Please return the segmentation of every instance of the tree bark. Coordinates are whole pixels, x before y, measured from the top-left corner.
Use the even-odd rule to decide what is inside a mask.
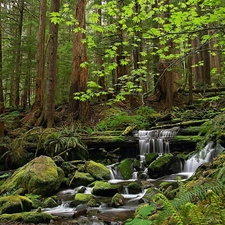
[[[77,92],[86,92],[87,88],[88,75],[88,71],[87,67],[81,67],[81,64],[87,61],[86,50],[85,45],[81,42],[84,37],[84,36],[83,32],[79,31],[74,32],[73,42],[72,65],[71,83],[70,87],[69,104],[69,108],[72,113],[74,113],[74,117],[78,118],[83,119],[88,116],[89,112],[89,105],[87,101],[79,101],[74,99],[74,93]],[[85,0],[77,0],[75,10],[75,18],[78,22],[79,24],[74,28],[78,28],[85,29],[85,9],[86,5]]]
[[[23,22],[24,4],[24,0],[20,0],[18,3],[19,9],[18,28],[18,36],[16,53],[15,64],[15,81],[12,82],[14,82],[13,93],[14,98],[13,101],[13,107],[14,105],[17,109],[19,107],[20,95],[20,89],[19,91],[20,84],[21,66],[21,58],[22,34]]]
[[[56,23],[50,22],[50,36],[48,54],[48,72],[46,86],[46,100],[44,104],[44,124],[46,123],[48,128],[52,127],[54,123],[55,105],[55,88],[56,84],[57,64],[57,59],[58,39],[58,23]],[[60,0],[52,0],[51,5],[51,12],[59,12],[60,4]]]
[[[43,100],[44,82],[45,62],[45,42],[46,22],[46,18],[47,4],[47,0],[42,0],[40,1],[39,10],[39,20],[38,37],[37,54],[36,81],[35,100],[32,107],[33,111],[37,111],[35,110],[40,109],[43,107]]]
[[[3,60],[2,51],[2,22],[1,13],[2,1],[0,0],[0,114],[3,114],[5,111],[4,99],[3,90],[2,75],[2,64]],[[4,128],[3,129],[4,131]]]

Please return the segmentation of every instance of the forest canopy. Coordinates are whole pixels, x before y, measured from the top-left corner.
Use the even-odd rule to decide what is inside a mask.
[[[39,123],[51,127],[54,122],[52,118],[56,105],[69,102],[69,108],[78,118],[87,117],[89,113],[89,105],[100,100],[108,100],[120,102],[128,99],[131,108],[137,104],[144,105],[150,96],[154,95],[159,102],[163,103],[169,111],[174,105],[179,91],[184,91],[188,93],[188,103],[192,104],[194,91],[199,89],[202,94],[208,88],[219,90],[224,87],[224,46],[225,0],[181,0],[177,1],[169,0],[112,0],[108,1],[102,0],[87,1],[81,0],[61,0],[54,1],[46,0],[40,1],[12,0],[8,1],[0,0],[0,104],[0,112],[3,113],[5,108],[21,108],[41,111]]]

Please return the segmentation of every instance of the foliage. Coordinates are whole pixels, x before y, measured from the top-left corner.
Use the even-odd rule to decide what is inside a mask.
[[[160,115],[160,114],[155,111],[155,110],[150,107],[144,106],[141,107],[135,111],[135,114],[138,115],[142,116],[149,119],[155,118]]]
[[[153,221],[149,220],[148,221],[148,216],[152,214],[155,210],[155,208],[153,204],[149,205],[144,205],[144,206],[139,208],[136,213],[137,214],[134,219],[131,220],[126,222],[125,225],[149,225],[153,224]]]
[[[139,129],[143,129],[149,127],[149,121],[144,116],[138,115],[130,115],[126,112],[120,112],[118,113],[113,115],[109,115],[98,124],[95,128],[95,130],[103,131],[112,130],[122,130],[126,127],[132,125],[136,125],[136,128]]]
[[[211,141],[215,142],[215,144],[219,143],[221,135],[223,139],[223,135],[225,121],[225,118],[223,114],[219,114],[219,115],[201,125],[199,133],[199,136],[204,136],[201,141],[197,143],[197,150],[200,150],[204,148],[204,146]]]
[[[207,183],[200,186],[196,186],[191,190],[186,190],[186,192],[182,192],[176,196],[176,198],[170,201],[166,198],[163,194],[159,193],[154,196],[154,201],[158,204],[163,205],[163,210],[159,214],[156,220],[156,224],[160,224],[171,216],[177,223],[175,224],[202,224],[201,221],[209,221],[209,217],[212,215],[215,215],[215,209],[219,213],[219,217],[221,217],[222,210],[224,210],[223,205],[220,205],[219,200],[217,204],[211,205],[207,207],[207,211],[206,213],[204,205],[208,206],[207,205],[206,201],[211,201],[211,197],[209,193],[213,195],[213,198],[222,199],[225,197],[223,188],[224,188],[223,183],[219,181],[214,181],[216,182]],[[194,216],[192,215],[195,214],[195,221],[193,221],[193,218],[190,220],[186,219]],[[219,220],[215,220],[212,224],[224,224],[222,223],[217,223]]]
[[[36,157],[40,151],[44,151],[46,155],[53,157],[57,155],[66,155],[68,151],[73,150],[79,151],[81,149],[87,151],[85,144],[81,141],[81,136],[73,126],[70,128],[62,128],[58,130],[53,128],[44,129],[40,127],[35,127],[24,133],[17,138],[14,139],[10,144],[7,151],[2,155],[1,159],[5,159],[4,160],[18,166],[24,165],[28,160],[32,160],[28,157],[31,157],[27,149],[31,150],[31,147],[37,150],[33,156]]]

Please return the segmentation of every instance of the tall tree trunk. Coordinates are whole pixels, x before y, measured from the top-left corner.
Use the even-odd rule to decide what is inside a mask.
[[[171,110],[174,104],[174,97],[176,96],[177,92],[175,81],[177,74],[172,71],[172,68],[171,61],[161,58],[159,60],[159,71],[160,75],[158,85],[159,85],[157,89],[159,90],[160,94],[160,101],[164,104],[165,104],[166,109]],[[168,55],[173,54],[174,48],[175,50],[173,40],[169,40],[165,45],[159,46],[163,49],[168,46],[168,51],[164,54]],[[163,12],[162,17],[165,20],[168,15],[169,17],[170,12],[168,7],[167,12]],[[165,0],[163,4],[164,4],[168,6],[169,4],[169,0]]]
[[[99,69],[103,71],[104,70],[103,65],[103,61],[102,56],[100,51],[100,55],[98,52],[96,58],[96,62],[99,67]],[[98,76],[98,83],[102,88],[104,90],[106,89],[105,78],[104,76],[100,76],[99,78]],[[101,9],[97,9],[99,10],[97,11],[99,16],[99,26],[102,26],[102,13]],[[97,36],[99,41],[103,40],[102,39],[102,34],[101,32],[97,32]],[[98,0],[98,5],[101,5],[102,4],[102,0]]]
[[[83,32],[79,31],[74,33],[73,42],[72,64],[71,84],[70,86],[69,107],[70,111],[74,113],[74,116],[83,119],[88,116],[89,112],[89,106],[87,101],[82,102],[74,99],[74,93],[77,92],[85,92],[87,89],[88,74],[88,70],[86,66],[84,68],[80,66],[81,64],[87,61],[86,50],[85,45],[81,42],[84,37],[84,36]],[[86,4],[85,0],[77,0],[75,10],[75,18],[78,22],[77,28],[85,29],[85,10]]]
[[[57,64],[57,59],[58,39],[58,23],[56,23],[50,22],[50,36],[48,52],[48,72],[46,86],[46,100],[44,104],[44,124],[47,124],[47,127],[50,128],[52,127],[54,123],[55,105],[55,88],[56,84]],[[51,5],[51,12],[59,12],[60,6],[60,0],[52,0]]]
[[[14,100],[13,105],[17,108],[18,108],[20,99],[20,89],[19,91],[20,84],[21,66],[21,58],[22,34],[23,22],[24,4],[24,0],[19,0],[21,1],[18,1],[19,14],[18,23],[18,35],[17,46],[15,62],[15,79],[13,87],[13,95],[14,97],[13,102]]]
[[[2,64],[3,60],[2,49],[2,22],[1,13],[2,1],[0,0],[0,114],[3,114],[5,110],[4,99],[3,90],[2,75]]]
[[[46,18],[47,4],[47,0],[41,0],[39,6],[39,21],[38,36],[37,55],[37,62],[36,81],[35,100],[32,107],[33,109],[33,111],[36,111],[38,109],[43,108],[43,100],[44,82],[45,62],[45,42],[46,22]]]

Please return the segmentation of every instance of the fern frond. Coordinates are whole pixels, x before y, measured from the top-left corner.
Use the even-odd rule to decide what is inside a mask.
[[[160,193],[156,194],[153,198],[153,202],[154,200],[157,204],[157,202],[161,203],[159,202],[163,203],[163,204],[166,209],[167,210],[171,213],[169,214],[172,214],[173,218],[177,221],[177,225],[183,225],[183,224],[182,220],[180,216],[171,203],[163,194]]]
[[[225,224],[225,216],[223,212],[222,211],[223,206],[224,208],[223,204],[224,205],[220,197],[213,192],[213,191],[209,189],[207,193],[208,193],[209,199],[211,204],[210,205],[210,209],[211,215],[212,213],[214,217],[214,221],[217,221],[217,224]]]
[[[206,219],[202,212],[201,213],[200,207],[191,203],[188,203],[184,205],[183,210],[184,212],[185,210],[185,217],[188,222],[188,224],[197,225],[206,225],[208,224]]]

